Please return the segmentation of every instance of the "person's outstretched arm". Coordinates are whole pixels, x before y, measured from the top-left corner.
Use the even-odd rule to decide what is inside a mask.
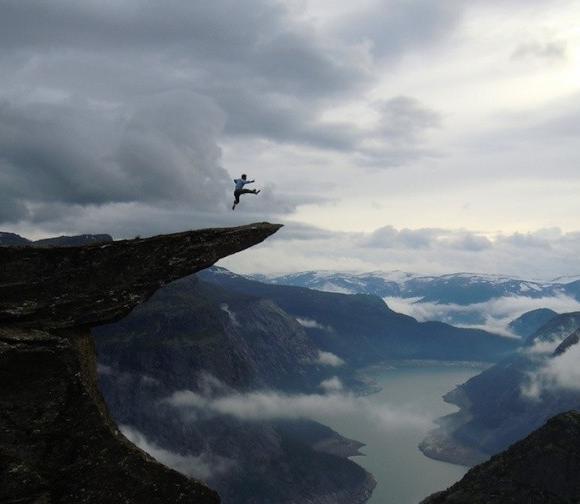
[[[246,184],[253,183],[256,181],[254,180],[250,180],[245,182]]]

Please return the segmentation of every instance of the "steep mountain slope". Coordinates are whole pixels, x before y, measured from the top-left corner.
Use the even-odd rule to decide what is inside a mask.
[[[95,329],[101,373],[100,379],[104,396],[117,422],[138,433],[175,460],[189,460],[189,470],[218,490],[225,503],[311,502],[318,503],[364,503],[374,487],[372,476],[345,457],[356,454],[360,444],[347,440],[322,425],[307,421],[283,422],[266,417],[246,420],[230,415],[213,413],[195,404],[233,398],[254,391],[276,394],[302,393],[321,394],[320,382],[337,374],[348,380],[348,372],[323,365],[319,362],[319,352],[300,324],[270,300],[228,291],[190,276],[162,289],[122,321]],[[192,401],[187,406],[177,407],[169,401],[176,394]]]
[[[423,452],[434,458],[470,465],[480,462],[490,455],[497,453],[543,424],[547,418],[564,411],[580,408],[580,388],[557,386],[553,383],[544,383],[545,371],[558,364],[564,349],[574,345],[575,337],[568,337],[580,327],[580,312],[556,316],[529,338],[522,350],[462,384],[445,396],[445,400],[460,407],[459,412],[440,419],[441,428],[432,433],[421,445]]]
[[[571,411],[552,418],[542,427],[494,458],[470,470],[461,481],[451,487],[424,500],[421,504],[536,504],[567,504],[580,502],[580,424],[580,413]]]
[[[94,329],[101,364],[129,372],[144,372],[143,356],[147,356],[150,348],[155,348],[155,375],[169,388],[197,388],[197,377],[191,373],[177,374],[175,369],[207,373],[217,377],[226,385],[241,391],[263,387],[268,387],[286,391],[316,391],[321,380],[330,377],[335,370],[318,363],[319,351],[300,324],[272,301],[245,294],[228,291],[216,285],[202,281],[195,276],[183,279],[161,289],[146,303],[138,307],[126,318],[114,324]]]
[[[379,297],[364,294],[352,295],[324,292],[298,287],[275,285],[250,280],[220,268],[213,268],[200,274],[200,278],[223,287],[230,291],[240,292],[273,300],[282,308],[301,322],[307,332],[321,349],[335,353],[351,364],[362,365],[380,360],[408,358],[455,360],[497,360],[517,347],[518,341],[498,336],[479,330],[457,328],[440,322],[419,323],[411,317],[391,311]]]

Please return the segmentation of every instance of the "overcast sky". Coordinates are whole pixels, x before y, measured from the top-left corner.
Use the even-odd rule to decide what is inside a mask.
[[[423,272],[479,271],[543,278],[580,273],[580,0],[359,0],[355,3],[326,0],[191,0],[0,0],[0,229],[31,237],[90,232],[108,232],[119,238],[266,220],[287,223],[284,229],[261,247],[223,262],[239,272],[276,272],[312,269],[401,269]],[[232,178],[245,171],[263,191],[258,197],[246,196],[234,213],[231,209]]]

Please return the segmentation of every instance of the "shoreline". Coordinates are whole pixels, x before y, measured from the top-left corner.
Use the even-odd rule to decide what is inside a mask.
[[[476,450],[461,443],[448,434],[444,428],[438,428],[429,432],[423,440],[418,444],[418,448],[423,455],[433,460],[470,468],[488,460],[491,455],[485,454],[483,452]]]

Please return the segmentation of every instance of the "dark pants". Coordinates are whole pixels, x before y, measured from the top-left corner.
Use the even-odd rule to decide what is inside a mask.
[[[254,193],[255,195],[256,190],[242,189],[240,190],[238,190],[234,191],[235,203],[238,204],[240,195],[250,193]]]

